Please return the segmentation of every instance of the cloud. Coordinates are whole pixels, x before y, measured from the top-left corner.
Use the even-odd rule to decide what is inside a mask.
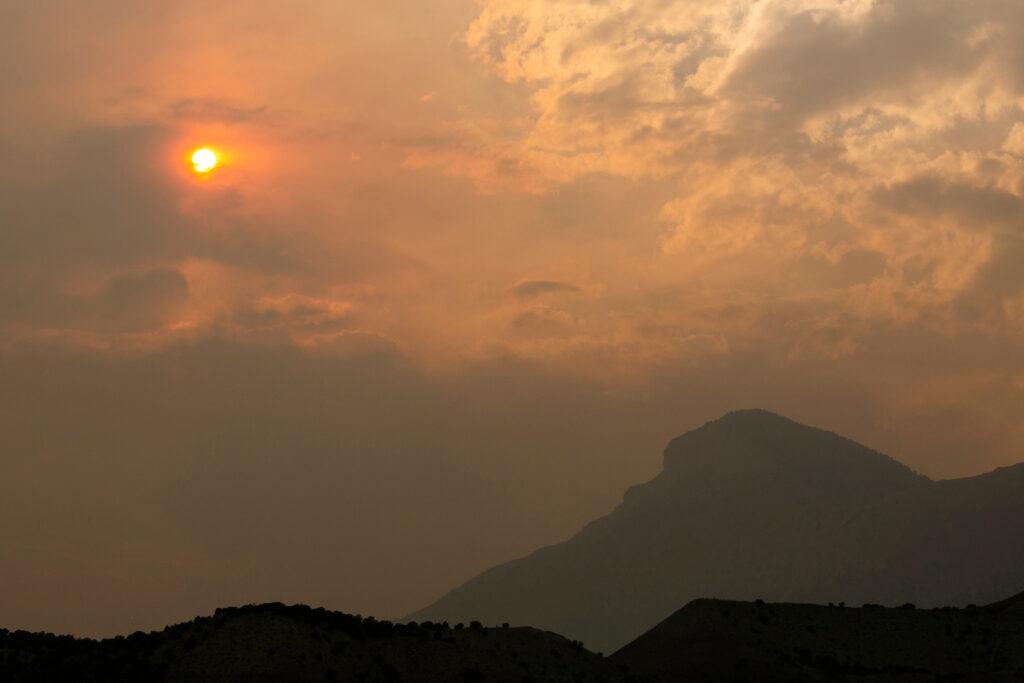
[[[531,337],[550,337],[563,336],[572,332],[576,329],[576,324],[571,315],[565,312],[546,308],[535,308],[518,314],[510,321],[510,329],[516,334]]]
[[[549,177],[552,186],[592,173],[671,178],[679,189],[663,203],[662,219],[672,226],[661,247],[688,268],[703,261],[755,273],[793,284],[783,296],[799,297],[826,276],[822,270],[801,266],[819,260],[852,268],[851,255],[872,255],[845,282],[846,287],[873,286],[873,317],[909,307],[917,319],[943,306],[951,313],[987,262],[1000,263],[1010,244],[1002,235],[1018,230],[1024,172],[1012,155],[1024,114],[1024,72],[1020,61],[1024,10],[1014,3],[838,2],[827,0],[737,1],[725,3],[672,2],[643,5],[568,0],[540,5],[519,0],[503,0],[485,5],[465,36],[470,53],[508,82],[527,85],[535,113],[515,152],[503,141],[501,155],[516,155]],[[915,277],[914,257],[931,269],[930,289]],[[1008,330],[1017,325],[1011,314],[998,324]],[[781,272],[804,274],[802,278],[778,279]]]
[[[187,98],[170,103],[169,110],[174,118],[183,119],[191,121],[209,121],[239,123],[255,120],[265,116],[269,109],[265,106],[259,106],[251,107],[241,106],[216,98]]]
[[[1019,231],[1024,227],[1021,218],[1024,213],[1024,197],[1003,189],[965,181],[948,180],[933,176],[921,176],[882,188],[875,193],[875,200],[880,207],[925,220],[937,216],[948,215],[966,228],[979,230],[990,229]]]
[[[42,178],[21,175],[13,165],[5,167],[3,177],[9,181],[8,190],[0,199],[0,216],[9,228],[0,235],[0,259],[7,263],[39,263],[62,268],[127,266],[158,259],[213,258],[229,264],[281,271],[310,265],[309,253],[298,259],[290,256],[301,250],[322,251],[322,245],[311,250],[306,234],[282,234],[245,211],[248,199],[237,184],[198,189],[183,177],[184,162],[174,156],[178,134],[170,125],[87,126],[50,142],[51,174]]]
[[[131,272],[115,275],[108,280],[95,298],[95,312],[105,322],[130,329],[157,327],[186,302],[188,295],[188,282],[178,270],[171,268],[158,268],[142,272]]]
[[[8,227],[0,237],[0,258],[7,262],[43,262],[64,266],[83,262],[122,264],[166,254],[177,246],[173,239],[177,230],[191,227],[178,213],[176,203],[181,191],[153,163],[153,151],[166,145],[168,132],[157,126],[97,127],[78,131],[67,136],[53,154],[51,176],[41,183],[18,173],[15,167],[5,165],[3,176],[8,183],[8,191],[0,200],[0,214]]]
[[[578,287],[566,283],[550,280],[525,280],[512,287],[512,292],[518,297],[522,299],[533,299],[547,294],[570,293],[576,293],[580,291]]]

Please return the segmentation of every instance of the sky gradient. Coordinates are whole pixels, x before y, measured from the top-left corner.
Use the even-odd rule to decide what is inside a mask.
[[[41,0],[0,6],[0,539],[0,610],[6,626],[102,636],[162,625],[225,605],[279,599],[386,617],[406,615],[488,566],[564,538],[616,504],[626,487],[655,475],[667,440],[733,408],[761,407],[853,437],[936,479],[974,474],[1024,459],[1024,5],[1016,0],[646,0],[306,0],[214,6],[193,0]],[[222,164],[206,178],[193,175],[187,158],[202,145],[221,151]]]

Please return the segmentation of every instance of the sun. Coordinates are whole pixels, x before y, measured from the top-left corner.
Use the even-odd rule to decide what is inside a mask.
[[[218,159],[216,153],[208,148],[202,148],[197,150],[192,154],[191,159],[195,172],[201,174],[205,174],[210,172],[218,165]]]

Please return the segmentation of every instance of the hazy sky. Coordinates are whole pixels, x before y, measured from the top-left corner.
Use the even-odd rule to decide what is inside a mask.
[[[563,538],[617,503],[624,489],[655,474],[667,439],[735,407],[761,407],[847,434],[933,477],[965,476],[1024,459],[1024,5],[1018,0],[314,0],[213,3],[195,0],[41,0],[0,3],[0,613],[5,626],[105,635],[161,625],[227,604],[282,599],[389,617],[410,613],[485,567]],[[219,169],[199,179],[186,160],[204,144],[223,152]]]

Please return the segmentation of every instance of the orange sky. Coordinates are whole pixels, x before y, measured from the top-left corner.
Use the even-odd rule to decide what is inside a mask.
[[[673,1],[383,0],[252,2],[223,7],[195,1],[53,0],[0,8],[0,417],[8,475],[1,480],[0,571],[26,587],[16,595],[0,594],[0,612],[26,627],[106,633],[156,625],[228,602],[283,598],[391,617],[416,609],[479,569],[563,537],[616,503],[624,488],[655,473],[666,440],[731,408],[757,406],[848,434],[934,477],[970,475],[1024,458],[1024,7],[1014,1],[854,0]],[[223,162],[209,178],[196,178],[187,159],[201,145],[220,150]]]

